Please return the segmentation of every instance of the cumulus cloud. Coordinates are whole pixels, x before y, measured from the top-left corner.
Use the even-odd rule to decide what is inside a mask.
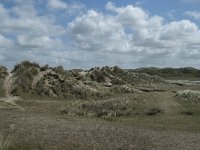
[[[200,11],[186,11],[184,14],[188,16],[197,20],[200,20]]]
[[[66,34],[65,28],[61,25],[56,23],[56,16],[43,14],[44,15],[40,15],[34,3],[28,1],[24,1],[24,3],[20,3],[16,0],[16,5],[10,8],[6,8],[4,5],[0,4],[0,18],[1,22],[0,27],[0,55],[5,57],[4,62],[8,63],[15,60],[15,61],[23,59],[28,59],[35,58],[30,54],[34,54],[37,51],[41,52],[34,57],[38,57],[40,54],[43,58],[49,51],[64,50],[64,45],[60,37]],[[12,58],[11,54],[14,54],[16,58]],[[42,51],[48,51],[44,53]]]
[[[197,25],[188,20],[176,21],[168,23],[163,23],[164,18],[157,16],[151,16],[145,11],[141,8],[136,6],[130,5],[123,7],[116,7],[113,3],[109,2],[105,8],[115,14],[105,14],[99,13],[93,10],[88,11],[87,14],[78,17],[72,22],[68,25],[69,32],[75,43],[75,45],[84,50],[104,51],[121,52],[129,52],[135,55],[139,54],[148,57],[148,55],[152,55],[160,53],[164,53],[174,51],[173,55],[179,52],[180,48],[183,51],[187,51],[187,45],[191,45],[195,43],[200,42],[200,34],[199,29]],[[197,37],[196,40],[193,40],[194,35]]]
[[[2,47],[7,48],[11,47],[13,44],[12,40],[8,39],[2,35],[0,33],[0,49]]]
[[[55,24],[53,19],[48,17],[49,16],[41,16],[36,13],[38,13],[34,6],[29,4],[24,3],[24,4],[19,5],[15,6],[10,9],[7,9],[3,7],[3,5],[0,6],[0,11],[4,12],[2,13],[0,13],[0,18],[2,18],[2,21],[0,25],[0,30],[3,34],[4,33],[21,34],[22,33],[38,35],[38,36],[43,35],[60,35],[64,33],[65,31],[65,29],[61,26],[57,24]]]
[[[51,51],[53,47],[57,49],[58,47],[62,47],[62,42],[60,40],[52,39],[51,37],[47,36],[34,37],[25,35],[19,35],[21,36],[17,36],[16,44],[21,47],[32,49],[30,48],[37,48],[45,50],[47,50]]]
[[[63,20],[65,17],[65,16],[76,15],[83,12],[85,9],[85,5],[81,4],[83,3],[74,2],[68,3],[61,0],[48,0],[48,7],[50,10],[50,12],[56,12],[56,13],[60,11],[62,11],[62,14],[58,14],[62,17]]]
[[[68,7],[67,3],[64,2],[60,0],[49,0],[48,4],[49,6],[50,7],[56,9],[67,9]]]
[[[120,23],[116,22],[111,16],[106,16],[93,10],[89,10],[85,15],[78,17],[72,22],[69,24],[68,28],[68,32],[71,36],[76,46],[84,50],[92,51],[94,50],[103,51],[101,50],[112,51],[129,51],[130,49],[129,40],[130,42],[130,37],[124,32],[123,28]]]
[[[24,59],[34,60],[43,63],[48,63],[52,65],[62,64],[66,67],[71,68],[87,67],[109,65],[118,65],[126,68],[152,65],[159,66],[173,66],[177,65],[182,66],[190,64],[194,66],[199,63],[200,33],[199,27],[194,23],[189,20],[171,21],[173,22],[166,21],[165,18],[157,15],[152,15],[137,5],[117,6],[109,1],[105,6],[106,11],[102,12],[90,9],[70,19],[63,19],[63,15],[70,16],[70,9],[81,11],[84,5],[75,2],[69,3],[59,0],[34,1],[28,0],[12,0],[16,3],[11,7],[7,8],[2,4],[0,4],[0,62],[6,64],[11,64]],[[38,3],[43,6],[46,10],[39,10]]]

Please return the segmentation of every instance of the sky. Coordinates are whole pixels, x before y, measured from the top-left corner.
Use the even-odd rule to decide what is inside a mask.
[[[47,64],[51,66],[57,66],[61,65],[68,69],[77,68],[88,69],[97,66],[119,66],[123,68],[154,67],[193,67],[200,68],[200,0],[109,0],[17,0],[0,0],[0,64],[5,66],[10,67],[24,60],[28,60],[37,62],[42,65]]]

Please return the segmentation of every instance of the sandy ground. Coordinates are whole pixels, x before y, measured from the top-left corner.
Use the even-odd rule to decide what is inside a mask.
[[[197,125],[200,123],[200,119],[193,121],[193,118],[186,118],[184,121],[184,117],[175,117],[176,123],[173,122],[174,115],[179,107],[179,104],[174,99],[175,93],[172,91],[177,89],[171,89],[164,92],[152,92],[139,95],[137,97],[145,100],[147,105],[154,103],[165,111],[165,115],[142,118],[144,117],[133,118],[124,118],[114,121],[106,121],[101,119],[84,117],[74,117],[60,114],[60,109],[68,103],[64,101],[48,101],[26,100],[13,103],[21,107],[11,107],[14,105],[9,102],[0,102],[0,134],[6,138],[9,135],[11,145],[15,145],[13,149],[45,149],[49,150],[60,149],[60,150],[67,149],[71,150],[72,149],[109,149],[113,150],[118,149],[145,150],[200,150],[200,131]],[[187,89],[192,87],[186,86],[185,87],[181,87],[181,89]],[[193,85],[192,89],[199,89],[199,87]],[[159,123],[161,119],[164,123]]]
[[[138,150],[143,149],[150,150],[148,149],[169,150],[179,150],[177,149],[186,150],[199,150],[200,146],[200,133],[187,132],[183,131],[165,130],[160,130],[144,128],[140,127],[128,126],[121,123],[110,122],[91,120],[80,118],[64,118],[58,115],[38,114],[34,114],[18,112],[10,111],[1,111],[1,119],[3,119],[0,124],[1,132],[5,134],[9,130],[11,131],[15,139],[19,139],[15,143],[30,146],[33,148],[38,147],[38,144],[45,149],[134,149]]]

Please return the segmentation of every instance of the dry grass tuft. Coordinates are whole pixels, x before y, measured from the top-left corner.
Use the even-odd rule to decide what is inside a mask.
[[[186,90],[181,90],[183,91],[178,91],[176,95],[177,98],[184,100],[188,102],[195,103],[200,103],[200,91]]]
[[[93,101],[79,102],[75,103],[71,106],[67,108],[62,109],[61,112],[63,114],[69,114],[77,116],[85,116],[98,118],[102,118],[106,120],[114,120],[120,117],[126,117],[130,116],[135,113],[136,109],[136,105],[134,101],[128,100],[124,101],[116,100],[106,100],[102,101]]]
[[[10,131],[7,136],[5,136],[1,134],[0,135],[0,150],[9,150],[11,146],[11,136]]]
[[[5,89],[4,85],[5,79],[8,74],[7,68],[3,66],[0,66],[0,97],[5,97],[6,95]]]

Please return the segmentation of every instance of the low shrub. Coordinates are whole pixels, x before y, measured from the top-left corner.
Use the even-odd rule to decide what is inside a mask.
[[[124,102],[116,101],[98,101],[96,102],[86,102],[80,105],[79,108],[79,109],[83,111],[85,115],[90,116],[96,117],[99,118],[109,119],[119,117],[132,115],[131,114],[134,108],[133,105],[131,105],[129,101]]]
[[[101,71],[97,71],[95,70],[90,76],[92,80],[100,83],[101,82],[105,82],[106,81],[106,77],[104,73]]]
[[[158,114],[162,112],[160,108],[156,107],[152,107],[154,108],[147,108],[145,111],[145,115],[149,116],[153,116]]]
[[[52,68],[52,70],[59,74],[63,74],[65,71],[63,66],[60,66]]]
[[[19,70],[30,68],[40,68],[39,64],[38,64],[35,62],[31,63],[33,62],[27,61],[22,61],[22,62],[14,66],[14,69],[11,71],[15,73],[16,72],[21,72]]]
[[[16,65],[12,71],[14,73],[14,77],[15,79],[13,83],[12,89],[11,90],[11,94],[18,96],[24,93],[30,93],[32,89],[32,83],[35,75],[36,76],[38,73],[38,69],[39,65],[35,63],[30,63],[29,61],[25,61],[21,63],[17,65]]]
[[[0,79],[3,79],[3,81],[8,74],[8,71],[6,67],[2,66],[0,66]]]
[[[95,94],[90,91],[84,88],[78,87],[74,88],[74,89],[72,93],[74,95],[79,98],[84,99],[88,99],[88,98],[93,96],[93,94]]]
[[[0,97],[5,97],[6,95],[5,87],[4,86],[5,79],[8,74],[7,68],[3,66],[0,66]]]
[[[2,79],[0,79],[0,97],[5,97],[6,95],[6,93],[4,85],[4,80]]]
[[[200,91],[186,90],[181,90],[183,91],[179,91],[176,93],[176,97],[180,99],[181,100],[183,100],[187,102],[194,103],[200,103]]]
[[[0,134],[0,150],[7,150],[11,149],[11,145],[12,145],[11,141],[11,137],[10,132],[7,136]]]

